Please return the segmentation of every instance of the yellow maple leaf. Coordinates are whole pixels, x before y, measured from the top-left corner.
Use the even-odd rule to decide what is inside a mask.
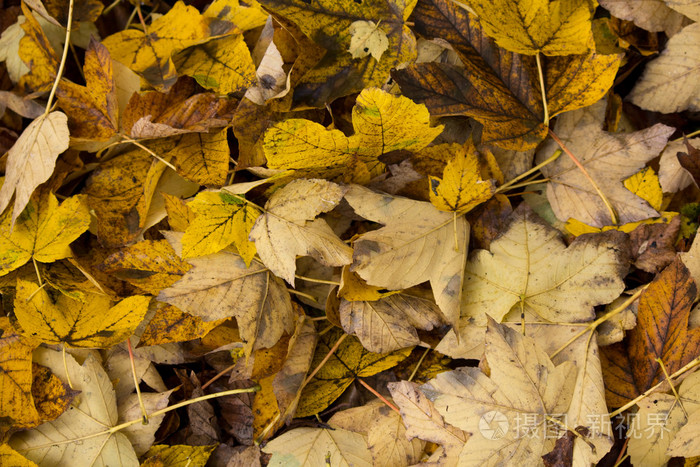
[[[155,314],[146,327],[139,341],[139,347],[155,345],[173,342],[183,342],[203,337],[216,327],[224,322],[227,318],[211,321],[205,321],[201,318],[182,311],[176,307],[171,305],[167,305],[155,311]]]
[[[583,54],[594,46],[591,25],[592,12],[594,8],[592,2],[577,0],[459,0],[469,6],[478,16],[486,33],[495,39],[499,46],[510,51],[527,55],[542,53],[546,55],[560,55]]]
[[[195,213],[195,218],[188,226],[182,238],[182,258],[189,258],[211,254],[220,251],[233,243],[248,266],[256,252],[255,244],[247,239],[260,211],[239,197],[220,190],[220,192],[203,192],[197,195],[188,205]]]
[[[239,30],[245,31],[259,27],[264,26],[269,15],[263,10],[258,2],[254,0],[246,0],[242,6],[238,0],[216,0],[204,11],[203,16],[210,18],[215,18],[220,20],[233,22]]]
[[[18,279],[17,283],[14,312],[16,320],[24,334],[46,343],[55,344],[63,343],[73,347],[92,348],[106,348],[121,342],[130,336],[145,316],[151,297],[137,295],[131,296],[112,306],[109,296],[87,293],[85,302],[78,302],[60,293],[55,303],[45,289],[32,282]]]
[[[174,52],[207,40],[209,33],[208,20],[201,15],[194,7],[185,5],[182,1],[178,1],[168,13],[156,19],[150,24],[146,33],[135,29],[124,30],[105,38],[102,42],[108,49],[113,59],[117,60],[143,76],[152,84],[160,88],[168,88],[176,81],[177,75],[171,57]]]
[[[467,212],[477,205],[488,200],[494,192],[495,188],[492,182],[481,180],[476,150],[472,143],[465,146],[456,146],[457,152],[452,160],[446,164],[442,180],[433,176],[429,176],[431,203],[440,210],[455,212]]]
[[[400,149],[413,151],[422,149],[441,133],[442,126],[430,127],[430,115],[425,106],[417,104],[402,96],[394,96],[379,89],[364,89],[358,97],[352,112],[354,134],[348,137],[338,130],[328,130],[318,123],[302,119],[289,119],[275,125],[265,133],[264,148],[269,168],[293,170],[295,177],[316,177],[349,182],[366,183],[384,170],[384,164],[377,159],[383,154]]]
[[[90,216],[84,195],[76,195],[66,200],[59,206],[56,197],[50,193],[45,196],[33,198],[19,217],[13,228],[11,219],[13,215],[12,211],[8,211],[0,217],[0,275],[6,274],[24,264],[32,258],[40,262],[47,263],[72,256],[69,244],[89,228]]]

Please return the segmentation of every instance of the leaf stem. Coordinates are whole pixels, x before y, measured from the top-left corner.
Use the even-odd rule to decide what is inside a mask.
[[[600,324],[606,321],[624,310],[634,302],[649,285],[650,284],[646,284],[629,297],[620,305],[594,321],[588,324],[586,328],[575,335],[557,350],[550,355],[550,359],[552,359],[572,343],[587,332],[595,330]]]
[[[52,102],[55,95],[62,75],[64,70],[69,48],[71,32],[72,32],[72,21],[74,6],[74,0],[69,0],[69,6],[64,47],[58,71],[48,98],[45,110],[43,114],[45,118],[50,112],[52,107]]]
[[[627,410],[652,393],[659,389],[662,385],[668,383],[664,379],[646,391],[618,409],[608,414],[609,417],[612,418]],[[700,365],[700,357],[696,357],[696,358],[677,371],[670,375],[669,380],[675,379],[696,366]]]
[[[159,156],[154,152],[150,149],[136,140],[133,139],[121,133],[120,136],[124,142],[127,142],[132,144],[147,152],[153,157],[163,163],[168,167],[177,172],[177,170],[174,165]]]
[[[540,54],[539,52],[535,55],[540,85],[541,89],[541,93],[544,111],[544,119],[543,123],[545,127],[549,128],[549,118],[548,105],[546,95],[542,64],[541,63]]]
[[[379,399],[383,402],[390,408],[400,415],[399,409],[373,388],[362,379],[357,377],[358,382]]]
[[[558,149],[560,150],[555,151],[554,154],[544,161],[519,175],[497,188],[494,193],[499,193],[504,191],[508,189],[513,185],[519,181],[527,177],[535,172],[539,170],[543,167],[554,161],[562,154],[562,150]]]
[[[612,205],[585,168],[564,144],[560,138],[549,128],[549,134],[572,160],[592,186],[605,205],[609,213],[613,225],[618,225],[619,221],[618,217]]]
[[[295,274],[295,278],[305,281],[310,282],[322,284],[324,284],[336,286],[340,286],[340,283],[335,281],[326,280],[308,277]]]
[[[655,361],[659,364],[662,371],[671,388],[672,393],[673,392],[674,396],[685,416],[688,420],[688,413],[685,408],[675,387],[672,382],[665,366],[661,358],[656,358]]]
[[[409,378],[408,379],[409,382],[412,381],[421,365],[427,355],[432,349],[429,347],[424,350],[424,351],[419,360],[415,366]]]
[[[147,411],[142,398],[139,382],[136,373],[135,364],[135,360],[131,344],[130,338],[126,339],[131,369],[134,384],[137,397],[142,414],[142,422],[144,425],[148,424],[149,418]]]
[[[347,338],[348,334],[344,333],[336,342],[323,359],[311,373],[307,377],[303,382],[298,392],[300,392],[325,364],[335,352],[339,347],[342,342]]]

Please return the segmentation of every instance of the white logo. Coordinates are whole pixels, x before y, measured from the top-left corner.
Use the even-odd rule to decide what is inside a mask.
[[[505,436],[509,428],[509,423],[507,417],[499,411],[489,411],[480,418],[478,425],[479,431],[484,438],[491,440],[497,440]]]

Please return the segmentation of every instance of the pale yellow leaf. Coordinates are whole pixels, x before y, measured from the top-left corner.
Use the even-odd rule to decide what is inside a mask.
[[[15,197],[12,219],[12,225],[28,203],[33,192],[39,185],[47,180],[53,173],[57,157],[69,147],[69,134],[66,115],[61,112],[57,111],[42,115],[29,124],[8,152],[5,180],[0,189],[0,212],[4,211],[9,204],[14,193]]]
[[[293,181],[273,194],[265,206],[266,212],[259,217],[250,233],[250,239],[254,241],[259,255],[265,265],[276,275],[294,286],[295,265],[296,255],[311,256],[326,266],[340,266],[351,263],[352,249],[342,242],[323,219],[313,219],[319,214],[333,209],[341,200],[347,189],[336,184],[320,179],[302,179]]]
[[[110,433],[105,431],[117,425],[118,419],[117,407],[112,383],[104,370],[92,354],[88,356],[83,365],[79,365],[71,355],[45,348],[40,348],[34,353],[35,362],[48,367],[65,383],[69,375],[73,388],[81,393],[74,403],[75,407],[68,410],[56,420],[45,423],[34,429],[18,433],[10,439],[10,445],[24,456],[44,466],[72,466],[79,458],[82,465],[118,465],[126,467],[135,467],[139,465],[134,449],[124,434],[120,432]]]
[[[288,431],[267,443],[263,451],[272,455],[268,465],[272,467],[279,467],[289,465],[301,465],[318,466],[329,465],[342,467],[349,466],[360,467],[365,466],[369,467],[373,465],[372,457],[367,445],[367,441],[362,435],[341,429],[309,428],[297,428]]]
[[[635,85],[628,97],[635,104],[645,109],[666,113],[671,113],[685,110],[700,111],[700,23],[694,23],[686,27],[677,34],[670,38],[664,50],[659,57],[650,62],[646,67],[641,79],[637,80]]]
[[[459,316],[459,304],[469,236],[469,225],[463,217],[454,218],[453,214],[439,211],[429,203],[375,193],[369,189],[354,185],[347,192],[346,199],[356,213],[367,219],[384,224],[382,228],[361,235],[355,242],[352,270],[359,274],[368,284],[396,290],[408,288],[429,280],[435,299],[448,323],[455,325]]]
[[[389,46],[389,41],[385,32],[381,29],[372,21],[367,21],[359,20],[352,23],[349,28],[349,32],[351,36],[349,51],[354,58],[362,58],[371,55],[378,61]]]

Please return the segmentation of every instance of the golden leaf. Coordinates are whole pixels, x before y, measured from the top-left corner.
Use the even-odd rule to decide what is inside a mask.
[[[25,17],[25,21],[21,26],[25,34],[20,41],[19,50],[19,56],[30,69],[29,73],[22,76],[19,83],[20,88],[27,93],[48,91],[54,83],[59,64],[58,58],[46,35],[26,4],[22,1],[22,11]]]
[[[32,393],[32,352],[37,345],[30,340],[26,339],[15,331],[7,317],[0,317],[0,348],[2,357],[0,359],[0,387],[4,388],[0,394],[0,427],[3,431],[11,427],[22,428],[29,428],[39,425],[41,421],[35,405]]]
[[[121,342],[130,336],[144,317],[151,297],[145,296],[131,296],[112,306],[110,298],[103,295],[87,294],[85,302],[79,302],[60,294],[54,303],[45,288],[40,288],[35,283],[18,279],[14,310],[16,319],[24,334],[46,343],[55,344],[63,343],[73,347],[94,348],[105,348]]]

